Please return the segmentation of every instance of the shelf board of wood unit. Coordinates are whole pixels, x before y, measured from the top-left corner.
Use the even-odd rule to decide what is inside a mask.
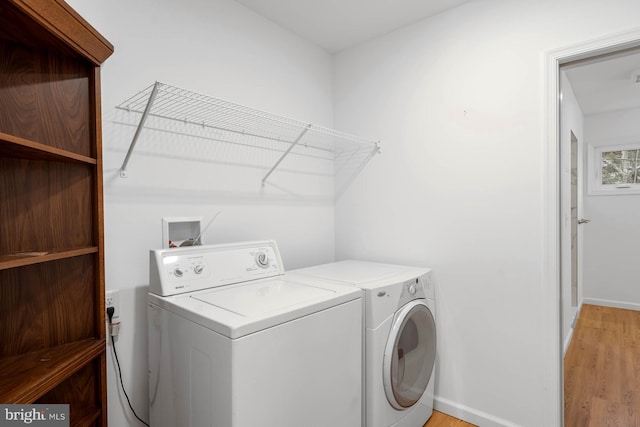
[[[106,349],[104,340],[92,338],[51,348],[44,349],[30,353],[0,359],[0,402],[8,404],[24,404],[33,402],[61,383],[82,367],[100,355]]]
[[[77,249],[55,252],[22,252],[11,254],[0,255],[0,270],[26,266],[41,263],[80,256],[98,252],[98,247],[87,247]]]
[[[99,408],[95,406],[91,406],[83,407],[74,406],[71,411],[70,418],[70,427],[84,427],[93,426],[96,419],[100,416],[101,412]]]
[[[46,145],[26,139],[0,132],[0,154],[8,156],[38,160],[55,161],[72,162],[96,165],[97,161],[96,159]]]

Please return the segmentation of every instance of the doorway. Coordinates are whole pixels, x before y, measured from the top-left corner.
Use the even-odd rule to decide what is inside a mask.
[[[557,374],[556,388],[550,391],[557,392],[557,399],[559,419],[553,424],[564,425],[563,404],[564,384],[563,359],[565,344],[565,326],[567,318],[571,318],[581,301],[579,248],[580,242],[578,223],[580,211],[578,203],[579,197],[572,210],[572,191],[562,187],[567,178],[563,176],[571,162],[571,149],[562,144],[563,140],[573,141],[577,155],[576,182],[575,194],[580,194],[580,144],[584,144],[584,139],[562,125],[560,101],[561,93],[561,69],[563,65],[593,60],[640,47],[640,29],[635,31],[601,39],[594,41],[547,53],[547,113],[548,127],[547,162],[548,172],[546,189],[547,201],[548,258],[547,271],[549,276],[548,302],[553,311],[550,316],[549,331],[550,336],[557,337],[552,344],[549,356],[553,358],[551,366],[555,367],[554,373]],[[576,239],[574,243],[575,253],[570,249],[573,235]],[[566,206],[577,214],[567,216]],[[569,166],[569,173],[573,167]]]
[[[573,334],[577,310],[583,303],[622,308],[618,304],[639,303],[633,291],[639,270],[633,267],[636,259],[623,244],[633,245],[637,240],[632,233],[640,224],[635,213],[640,206],[640,197],[628,193],[630,185],[618,182],[625,172],[637,170],[635,159],[629,157],[628,143],[638,144],[640,129],[637,125],[637,116],[640,112],[640,87],[635,78],[640,66],[640,48],[628,48],[560,65],[561,109],[560,132],[561,194],[562,226],[567,228],[561,232],[561,260],[563,273],[561,283],[563,342],[563,355],[567,353]],[[569,386],[565,388],[568,416],[565,423],[572,424],[581,416],[600,418],[602,414],[592,407],[592,411],[581,410],[572,384],[588,379],[574,367],[581,363],[573,354],[563,376]],[[582,397],[593,403],[598,402],[623,407],[619,396],[610,390],[602,395]],[[602,378],[613,376],[616,368],[613,362],[591,373]],[[589,164],[585,166],[584,156],[579,156],[577,164],[588,172],[575,174],[576,154],[586,152],[590,155]],[[594,223],[587,225],[589,221],[576,215],[585,211],[580,207],[584,197],[586,210],[594,215]],[[576,184],[587,181],[589,193],[576,192]],[[580,247],[585,247],[587,263],[577,262]],[[598,335],[598,343],[607,344],[607,333]],[[564,116],[581,116],[580,120],[569,120]],[[625,140],[619,140],[622,134],[626,135]],[[585,268],[576,269],[578,263]],[[617,196],[610,197],[614,190]]]

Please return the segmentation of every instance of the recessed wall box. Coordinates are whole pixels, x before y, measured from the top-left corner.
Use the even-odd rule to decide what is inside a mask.
[[[201,227],[202,217],[180,217],[176,218],[162,218],[162,230],[163,248],[186,246],[190,246],[194,244],[201,232]],[[201,235],[198,244],[204,244],[203,239]]]

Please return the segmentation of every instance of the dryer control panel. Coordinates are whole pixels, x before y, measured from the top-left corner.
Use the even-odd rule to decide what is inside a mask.
[[[264,278],[276,276],[284,274],[284,269],[278,248],[275,241],[260,241],[219,245],[207,245],[157,250],[150,251],[150,292],[163,296],[167,296]]]
[[[434,299],[434,290],[431,281],[431,274],[429,272],[418,277],[405,281],[402,286],[402,290],[400,294],[400,304],[418,298],[427,298]]]

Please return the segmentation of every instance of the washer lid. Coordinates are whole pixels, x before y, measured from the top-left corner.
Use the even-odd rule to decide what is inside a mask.
[[[149,293],[149,302],[211,330],[233,339],[286,323],[305,316],[354,300],[361,299],[361,291],[354,287],[312,278],[300,278],[295,280],[284,275],[274,278],[257,280],[249,282],[165,297]]]
[[[257,317],[268,313],[275,312],[316,300],[332,297],[335,293],[334,291],[291,282],[284,280],[272,280],[250,285],[219,289],[191,296],[195,299],[245,317]]]

